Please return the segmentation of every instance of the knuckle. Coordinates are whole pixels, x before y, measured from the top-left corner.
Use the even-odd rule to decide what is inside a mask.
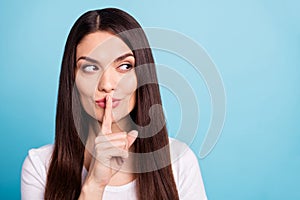
[[[96,145],[97,144],[101,142],[105,140],[103,139],[105,139],[103,135],[100,135],[96,137],[94,141]]]
[[[128,158],[129,154],[128,151],[123,151],[123,156],[124,158]]]
[[[121,140],[120,143],[121,147],[122,146],[126,144],[125,140]]]

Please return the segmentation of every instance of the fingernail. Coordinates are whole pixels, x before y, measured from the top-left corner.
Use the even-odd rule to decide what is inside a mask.
[[[106,101],[110,100],[109,99],[109,95],[106,96]]]
[[[137,137],[138,135],[138,131],[134,130],[130,132],[130,135],[133,137]]]

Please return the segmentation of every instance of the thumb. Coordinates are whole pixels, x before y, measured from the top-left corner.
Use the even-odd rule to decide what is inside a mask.
[[[127,144],[127,149],[129,149],[132,144],[133,144],[136,139],[138,135],[138,131],[134,130],[130,131],[127,135],[127,142],[128,146]]]

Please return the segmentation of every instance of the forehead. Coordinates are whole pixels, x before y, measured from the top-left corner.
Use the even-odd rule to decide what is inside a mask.
[[[76,59],[77,59],[82,56],[87,56],[95,59],[101,62],[109,63],[111,62],[116,58],[127,53],[132,53],[131,49],[118,37],[106,31],[97,31],[97,32],[86,35],[80,42],[77,46],[76,51]]]

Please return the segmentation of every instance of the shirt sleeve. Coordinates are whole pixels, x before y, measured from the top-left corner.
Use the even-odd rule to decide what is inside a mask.
[[[207,199],[201,173],[197,158],[193,152],[188,146],[180,159],[180,169],[181,167],[179,174],[179,186],[178,190],[179,194],[181,200],[207,200]]]
[[[40,200],[44,199],[44,194],[46,178],[46,171],[44,162],[42,161],[36,151],[37,150],[30,150],[27,157],[25,159],[23,163],[21,175],[21,194],[22,200],[30,200],[34,199],[36,200]]]

